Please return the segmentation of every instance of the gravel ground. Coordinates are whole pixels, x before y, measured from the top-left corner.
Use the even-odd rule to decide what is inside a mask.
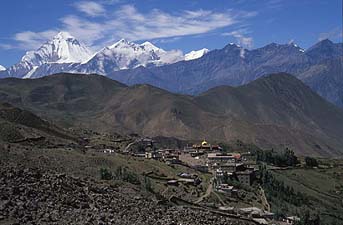
[[[204,225],[209,224],[230,224],[234,225],[253,224],[248,222],[235,220],[230,218],[217,215],[206,211],[186,208],[178,206],[162,205],[136,190],[123,188],[89,178],[83,178],[73,177],[66,174],[56,174],[54,172],[31,168],[20,168],[0,165],[0,224],[119,224],[123,225],[142,224],[176,224],[188,225],[200,224]]]

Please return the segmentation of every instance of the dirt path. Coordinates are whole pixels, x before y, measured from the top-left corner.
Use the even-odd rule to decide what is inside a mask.
[[[227,205],[225,203],[220,196],[220,195],[215,192],[212,193],[218,198],[218,199],[222,205],[223,206]]]
[[[168,185],[165,190],[160,194],[165,197],[166,197],[165,194],[169,189]]]
[[[267,211],[270,212],[271,208],[269,203],[267,199],[263,188],[260,186],[261,197],[262,203],[262,204]]]
[[[193,203],[199,203],[204,200],[204,198],[208,197],[211,193],[213,189],[213,182],[214,178],[211,178],[209,182],[209,184],[205,193],[205,194],[199,197],[198,200],[197,200]]]

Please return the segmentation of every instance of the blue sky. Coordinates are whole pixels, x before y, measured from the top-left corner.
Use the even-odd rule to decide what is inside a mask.
[[[25,51],[37,49],[43,43],[54,36],[58,31],[67,31],[80,40],[84,42],[95,51],[122,38],[137,42],[148,40],[167,50],[179,49],[186,52],[203,48],[214,49],[223,47],[228,43],[233,42],[248,48],[258,48],[272,42],[281,43],[294,42],[306,49],[321,39],[328,38],[335,42],[342,42],[342,0],[201,0],[197,1],[189,0],[116,0],[80,1],[60,0],[32,0],[28,1],[18,0],[3,0],[0,18],[0,65],[9,66],[19,61]]]

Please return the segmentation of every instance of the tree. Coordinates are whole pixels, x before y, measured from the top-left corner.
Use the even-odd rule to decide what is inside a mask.
[[[100,171],[100,176],[102,180],[111,180],[113,178],[112,173],[105,168],[101,168]]]
[[[307,167],[316,167],[318,166],[318,162],[315,158],[309,157],[305,157],[305,162]]]
[[[274,152],[274,150],[268,150],[262,151],[264,150],[257,150],[256,154],[257,158],[257,161],[260,161],[265,162],[269,164],[273,164],[277,166],[296,166],[294,165],[298,164],[298,160],[294,153],[294,151],[288,148],[287,148],[281,152]]]
[[[150,179],[146,176],[144,176],[144,188],[149,192],[153,192],[152,184],[151,183]]]

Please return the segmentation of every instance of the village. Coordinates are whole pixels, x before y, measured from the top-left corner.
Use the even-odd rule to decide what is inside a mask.
[[[219,211],[228,215],[251,219],[258,224],[279,224],[286,225],[295,224],[301,219],[296,216],[288,216],[280,220],[275,220],[274,213],[272,213],[269,204],[262,188],[258,183],[259,175],[259,167],[256,159],[256,155],[248,151],[230,152],[224,151],[222,147],[218,145],[209,143],[205,140],[199,143],[188,145],[183,148],[156,148],[156,142],[150,138],[140,138],[127,145],[121,153],[127,155],[146,160],[154,160],[163,162],[169,166],[180,165],[190,168],[201,173],[209,175],[210,179],[205,193],[194,201],[187,201],[181,198],[173,198],[173,200],[194,206],[199,206],[208,208]],[[181,185],[185,185],[200,186],[203,181],[197,174],[184,171],[179,173],[173,178],[162,178],[166,185],[170,187]],[[247,204],[241,205],[239,203],[249,191],[257,193],[257,196],[251,198],[261,198],[256,203],[252,202],[248,208]],[[216,195],[219,199],[220,204],[214,205],[206,200],[211,195]],[[102,151],[107,154],[116,152],[110,149],[106,149]],[[145,174],[150,177],[157,178],[152,174]]]

